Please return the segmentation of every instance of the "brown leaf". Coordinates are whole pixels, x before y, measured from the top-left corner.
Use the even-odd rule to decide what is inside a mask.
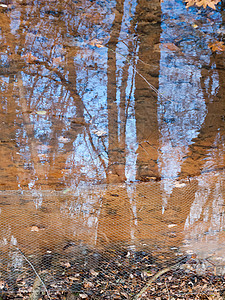
[[[85,286],[83,287],[87,289],[93,287],[94,284],[91,282],[86,282],[82,285]]]
[[[93,40],[89,42],[89,45],[99,48],[105,47],[102,45],[102,41],[95,39],[93,39]]]
[[[41,226],[43,227],[41,227],[34,225],[32,226],[31,227],[31,231],[35,232],[39,232],[41,230],[45,230],[45,227]]]
[[[178,48],[175,44],[171,43],[164,43],[163,46],[164,47],[172,51],[180,51],[179,46]]]
[[[5,281],[0,281],[0,288],[1,290],[4,289],[5,285],[6,285]]]
[[[194,5],[199,6],[197,7],[203,6],[205,8],[208,6],[212,8],[212,9],[216,9],[216,6],[214,6],[220,2],[220,0],[185,0],[186,4],[186,6],[187,8]]]
[[[38,232],[40,231],[38,230],[40,230],[38,226],[32,226],[31,229],[31,231]]]
[[[187,8],[196,4],[194,3],[197,1],[193,0],[185,0],[186,4],[186,6]]]
[[[70,268],[71,266],[72,265],[68,262],[64,262],[60,264],[62,265],[66,268]]]
[[[217,52],[216,51],[222,52],[225,51],[225,46],[222,41],[215,41],[214,43],[210,43],[208,44],[209,48],[211,48],[213,52]]]
[[[90,273],[91,275],[95,277],[98,276],[99,272],[97,272],[92,269],[91,268]]]
[[[88,297],[88,295],[87,294],[82,293],[78,295],[80,296],[79,297],[82,299],[87,299]]]

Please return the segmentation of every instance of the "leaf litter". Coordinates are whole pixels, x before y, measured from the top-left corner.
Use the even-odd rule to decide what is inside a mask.
[[[130,299],[134,300],[141,299],[216,299],[221,300],[225,298],[224,275],[216,275],[213,266],[209,267],[201,274],[197,271],[200,261],[193,255],[185,255],[178,259],[168,261],[168,254],[165,253],[159,256],[153,256],[153,254],[143,250],[139,251],[129,251],[129,255],[125,250],[104,252],[94,252],[90,249],[86,249],[85,255],[78,261],[78,255],[65,258],[60,258],[60,263],[58,260],[58,268],[49,267],[38,271],[36,269],[34,275],[29,268],[33,264],[26,258],[29,263],[23,271],[26,272],[17,277],[17,287],[14,286],[14,294],[7,292],[10,282],[2,281],[0,294],[2,299],[35,299],[33,295],[38,295],[38,299],[61,299],[65,300],[84,299]]]

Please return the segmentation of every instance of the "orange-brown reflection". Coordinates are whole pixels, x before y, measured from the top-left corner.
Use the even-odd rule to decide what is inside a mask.
[[[184,19],[171,21],[171,7],[169,1],[164,1],[165,9],[161,20],[161,8],[158,1],[148,1],[108,2],[103,6],[97,3],[53,2],[49,1],[36,4],[31,1],[13,5],[0,11],[1,33],[0,73],[1,87],[1,106],[0,110],[1,124],[1,157],[0,190],[11,190],[12,194],[2,193],[2,248],[7,247],[14,238],[25,252],[63,251],[69,242],[101,247],[121,243],[131,246],[143,244],[170,248],[180,246],[184,238],[189,237],[190,219],[195,221],[195,210],[203,205],[210,209],[211,204],[206,195],[197,203],[203,188],[195,176],[205,172],[214,175],[206,178],[213,184],[215,175],[212,171],[224,169],[224,145],[223,64],[223,54],[212,57],[209,49],[194,48],[198,55],[191,54],[188,36],[192,34],[189,20],[191,12],[186,12],[184,5],[179,9],[187,14],[186,26],[188,32],[183,41],[175,35],[171,37],[171,26],[176,33]],[[204,213],[211,227],[217,213],[223,213],[216,204],[213,214]],[[116,187],[107,186],[100,188],[97,184],[130,183],[137,181],[143,183]],[[218,182],[208,188],[209,193],[215,194],[215,203],[222,192],[217,192]],[[194,36],[198,38],[205,47],[207,39],[196,32]],[[217,229],[222,236],[223,218]],[[205,60],[200,65],[195,62],[201,59],[203,52]],[[197,227],[192,239],[203,229]],[[17,191],[31,190],[21,196]],[[179,177],[185,178],[184,182],[174,181]],[[151,84],[161,92],[153,91]],[[93,190],[89,190],[91,184],[95,184]],[[190,46],[197,45],[195,39]]]
[[[131,53],[135,52],[137,47],[134,37],[134,26],[131,22],[133,15],[127,14],[131,7],[133,12],[137,3],[130,1],[123,12],[124,3],[109,3],[104,7],[96,3],[85,4],[81,2],[76,4],[72,2],[67,4],[48,2],[37,5],[32,2],[24,4],[9,5],[8,9],[2,9],[1,15],[6,19],[2,31],[1,37],[10,48],[10,54],[2,55],[2,60],[6,61],[2,70],[3,86],[2,100],[6,105],[1,106],[1,111],[4,122],[2,126],[4,130],[1,150],[4,157],[1,185],[3,189],[29,188],[56,189],[61,189],[65,186],[73,187],[86,182],[97,183],[125,181],[127,177],[125,170],[127,150],[126,145],[126,136],[131,134],[128,123],[134,123],[134,99],[133,95],[135,72],[135,60],[131,69],[124,59]],[[121,88],[117,87],[117,80],[122,80],[123,84]],[[131,36],[126,35],[128,31],[132,32]],[[117,60],[118,53],[123,55]],[[134,152],[131,143],[130,152]],[[118,71],[124,74],[118,76]],[[125,14],[127,19],[122,19]],[[122,51],[118,47],[123,47]],[[129,174],[129,164],[127,168]]]
[[[211,178],[209,183],[209,176],[197,177],[190,182],[176,183],[174,187],[173,192],[167,200],[167,207],[162,212],[162,205],[163,189],[161,183],[141,183],[134,185],[108,185],[96,187],[92,189],[85,187],[81,188],[75,193],[68,191],[61,192],[41,191],[29,191],[22,193],[18,191],[1,192],[1,249],[5,254],[14,243],[27,255],[35,254],[36,259],[49,251],[58,255],[66,257],[71,252],[67,248],[71,245],[76,248],[78,258],[84,248],[100,250],[106,248],[114,251],[121,248],[134,249],[147,248],[156,253],[171,252],[174,247],[184,251],[196,253],[201,257],[213,259],[219,267],[224,265],[224,256],[222,252],[224,248],[223,238],[224,220],[224,177],[222,173],[217,173]],[[202,247],[208,242],[208,247]]]

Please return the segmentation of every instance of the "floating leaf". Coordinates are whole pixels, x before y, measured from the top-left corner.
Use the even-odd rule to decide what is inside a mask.
[[[219,0],[200,0],[202,1],[197,1],[196,4],[198,7],[203,6],[205,8],[208,6],[212,8],[212,9],[216,9],[215,5],[219,2],[221,1]]]
[[[43,227],[39,227],[35,225],[34,225],[32,226],[31,227],[31,231],[35,232],[39,232],[41,230],[45,230],[45,228]]]
[[[35,232],[39,232],[39,230],[40,230],[38,226],[32,226],[31,229],[31,231]]]
[[[97,43],[95,46],[98,48],[103,48],[105,46],[102,45]]]
[[[46,115],[48,113],[46,111],[42,110],[41,111],[37,111],[35,112],[39,115]]]
[[[99,137],[106,136],[107,134],[107,132],[103,130],[92,130],[92,131],[95,135]]]
[[[217,9],[216,8],[215,4],[216,5],[221,1],[219,0],[185,0],[186,4],[186,6],[187,8],[191,6],[194,6],[195,5],[199,7],[202,6],[205,8],[208,6],[213,9]]]
[[[65,188],[67,189],[63,190],[63,194],[65,194],[70,191],[70,188]]]
[[[62,143],[66,143],[70,142],[70,139],[68,138],[66,138],[62,136],[61,135],[58,139],[58,141]]]
[[[184,183],[182,183],[178,181],[174,183],[174,186],[178,188],[182,188],[183,187],[187,185]]]
[[[186,6],[187,8],[194,5],[195,4],[195,0],[185,0],[186,4]]]
[[[103,48],[105,46],[102,45],[102,41],[96,40],[98,39],[93,39],[93,40],[89,42],[89,45],[99,48]]]
[[[99,272],[97,272],[93,269],[90,269],[90,274],[95,277],[98,276]]]
[[[170,224],[169,223],[168,228],[172,228],[178,225],[176,224]]]
[[[175,45],[176,44],[170,43],[164,43],[163,46],[164,47],[172,51],[180,51],[180,48]]]
[[[225,46],[222,41],[215,41],[214,43],[210,43],[208,44],[209,48],[211,48],[213,52],[217,52],[216,51],[222,52],[225,51]]]

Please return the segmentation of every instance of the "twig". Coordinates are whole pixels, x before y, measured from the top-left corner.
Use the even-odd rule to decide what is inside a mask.
[[[189,258],[189,257],[186,256],[175,264],[167,267],[158,271],[146,284],[141,290],[139,293],[134,296],[133,300],[136,300],[141,299],[142,296],[153,282],[159,277],[164,274],[172,270],[176,269],[182,264],[186,263]]]
[[[45,284],[35,269],[35,268],[31,262],[30,262],[24,254],[18,247],[14,245],[14,246],[21,254],[26,261],[31,267],[36,275],[43,286],[49,299],[51,299],[50,295],[49,294]]]

